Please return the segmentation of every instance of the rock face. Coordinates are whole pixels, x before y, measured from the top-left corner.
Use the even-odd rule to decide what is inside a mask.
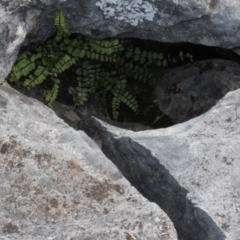
[[[165,0],[153,1],[142,0],[129,2],[128,0],[121,0],[117,1],[109,0],[86,1],[64,0],[38,0],[40,1],[31,0],[27,1],[21,0],[6,1],[0,0],[0,31],[1,35],[0,44],[0,82],[2,82],[10,70],[16,58],[20,46],[31,41],[41,40],[45,39],[55,32],[53,21],[57,9],[62,9],[65,13],[68,26],[71,32],[79,33],[97,38],[118,37],[130,37],[154,40],[164,42],[189,42],[211,46],[216,46],[239,49],[240,32],[236,30],[239,26],[240,22],[240,2],[236,0],[229,1],[211,0],[194,0],[190,1],[184,0],[179,1],[175,0],[163,1]]]
[[[157,203],[168,215],[174,223],[180,238],[190,240],[221,240],[225,239],[240,240],[240,231],[239,227],[240,215],[240,164],[239,155],[240,141],[239,137],[240,131],[240,89],[229,93],[204,115],[166,129],[151,130],[135,133],[131,131],[118,129],[107,124],[96,120],[96,124],[101,132],[103,151],[118,167],[127,179],[148,199]]]
[[[222,98],[227,92],[240,88],[240,67],[237,63],[229,61],[213,59],[206,60],[178,68],[169,70],[157,80],[155,91],[156,98],[155,101],[159,109],[173,119],[176,124],[190,119],[204,113],[214,106],[218,100]]]
[[[82,239],[107,239],[132,239],[146,239],[177,240],[177,235],[172,223],[167,216],[155,203],[151,203],[139,194],[126,180],[121,173],[110,160],[105,157],[95,143],[83,132],[74,130],[57,117],[54,112],[36,100],[26,97],[5,84],[0,87],[0,174],[1,183],[0,188],[0,238],[7,239],[57,239]]]
[[[240,33],[236,32],[238,28],[240,21],[238,13],[240,12],[240,4],[238,0],[233,1],[207,0],[178,1],[174,0],[166,1],[162,0],[156,1],[139,0],[130,2],[127,0],[111,1],[113,0],[99,0],[95,1],[86,1],[73,4],[71,0],[66,3],[72,12],[79,12],[78,16],[74,14],[69,20],[69,26],[78,31],[84,32],[93,36],[100,37],[119,36],[140,38],[149,39],[165,42],[189,42],[213,46],[232,47],[239,46]],[[81,19],[82,30],[79,24]]]
[[[5,84],[0,87],[0,181],[0,237],[7,239],[112,239],[156,239],[165,240],[178,239],[172,223],[174,223],[181,240],[239,240],[240,205],[239,138],[240,91],[231,92],[208,112],[199,117],[167,129],[140,132],[136,133],[110,126],[96,120],[93,132],[97,131],[104,153],[117,165],[121,172],[105,157],[95,143],[82,132],[78,132],[69,127],[50,110],[35,100],[23,96]],[[56,11],[60,9],[64,10],[69,31],[97,38],[116,37],[131,37],[168,42],[189,42],[238,49],[240,37],[239,26],[240,2],[236,0],[228,1],[213,0],[149,1],[106,0],[88,1],[62,0],[20,0],[6,1],[0,0],[0,84],[4,81],[16,59],[20,47],[26,43],[45,39],[55,32],[53,21]],[[220,61],[210,63],[211,71],[208,64],[197,63],[191,67],[185,67],[179,76],[175,71],[166,76],[166,81],[170,81],[170,88],[159,86],[156,90],[160,97],[157,101],[159,107],[179,122],[202,113],[196,106],[200,107],[206,111],[215,104],[216,98],[211,98],[214,94],[219,98],[228,92],[239,87],[239,68],[235,63],[224,64]],[[126,180],[123,175],[146,197],[160,206],[167,215],[155,204],[142,197]]]

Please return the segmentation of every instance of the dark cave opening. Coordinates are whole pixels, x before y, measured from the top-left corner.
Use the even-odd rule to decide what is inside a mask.
[[[209,59],[222,59],[234,61],[238,63],[240,62],[240,56],[232,51],[227,49],[206,46],[198,44],[186,43],[164,43],[147,40],[143,40],[128,38],[130,39],[120,39],[126,46],[131,45],[135,48],[139,48],[143,51],[162,53],[168,58],[168,63],[167,67],[158,72],[158,77],[166,71],[171,71],[171,69],[189,64],[193,61],[194,62]],[[154,102],[154,87],[156,79],[154,78],[147,82],[138,81],[127,76],[128,80],[128,85],[127,90],[133,95],[134,95],[139,105],[139,110],[135,114],[126,104],[120,104],[118,122],[129,123],[139,123],[150,127],[154,129],[159,128],[163,128],[171,126],[175,124],[173,120],[165,114],[161,112]],[[71,106],[74,105],[73,97],[68,89],[77,87],[76,78],[77,77],[75,72],[76,68],[75,66],[70,68],[66,71],[58,75],[61,82],[56,100],[60,103]],[[107,111],[102,112],[99,114],[111,119],[111,94],[106,94],[106,105],[102,107]],[[38,86],[34,87],[39,94],[52,83],[45,81],[42,87]],[[192,59],[185,57],[182,60],[179,56],[180,51],[191,55]],[[31,49],[37,45],[37,42],[32,45],[24,46],[23,51]],[[111,64],[107,63],[104,63],[107,70],[111,68]],[[77,112],[81,111],[82,106],[79,108],[75,108]],[[88,108],[88,102],[85,102],[84,107]],[[77,34],[72,34],[73,40]],[[176,58],[176,63],[172,60]],[[99,101],[101,101],[101,97],[100,95]],[[25,94],[28,91],[24,90]],[[12,85],[16,87],[14,83]],[[100,109],[97,105],[96,107]]]
[[[153,102],[154,96],[150,96],[153,90],[152,84],[147,86],[138,80],[136,88],[136,82],[130,82],[131,86],[130,87],[138,93],[137,100],[140,106],[141,111],[137,114],[133,113],[127,106],[122,104],[120,107],[119,114],[118,122],[131,123],[138,123],[149,126],[154,129],[167,127],[171,126],[175,124],[170,117],[160,111],[157,107]],[[145,50],[167,53],[169,53],[173,56],[177,56],[180,51],[191,54],[194,58],[194,62],[209,59],[222,59],[240,62],[240,56],[231,50],[221,48],[206,46],[198,44],[186,43],[162,43],[154,41],[147,40],[131,39],[126,39],[127,42],[134,42],[134,44],[142,49],[147,49]],[[68,94],[64,95],[64,90],[68,86],[64,86],[62,93],[58,97],[58,101],[63,103],[69,105],[73,104],[72,99]],[[189,61],[182,61],[175,64],[169,64],[168,69],[179,67],[189,63]],[[111,106],[109,103],[107,106],[108,112],[111,112]],[[109,99],[108,104],[110,101],[110,97]]]

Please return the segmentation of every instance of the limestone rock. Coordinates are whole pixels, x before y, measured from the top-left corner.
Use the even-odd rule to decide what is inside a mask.
[[[240,162],[239,158],[240,140],[240,89],[229,93],[223,98],[208,112],[198,117],[183,123],[165,129],[151,130],[140,132],[135,132],[119,129],[97,120],[96,123],[101,131],[103,151],[118,167],[127,179],[148,199],[157,203],[168,215],[174,223],[180,238],[186,240],[240,240],[240,230],[239,226],[240,218]]]
[[[177,235],[172,223],[167,216],[155,203],[151,203],[136,191],[123,176],[110,160],[105,157],[95,143],[83,132],[74,130],[57,117],[53,111],[34,99],[26,97],[5,84],[0,87],[0,182],[0,238],[12,240],[22,239],[26,240],[41,239],[64,240],[68,239],[81,240],[92,239],[96,240],[123,239],[146,239],[177,240]]]
[[[240,88],[240,67],[237,63],[229,61],[216,59],[209,59],[184,66],[179,68],[167,70],[165,74],[158,79],[156,84],[155,93],[156,97],[155,102],[160,110],[174,120],[175,123],[179,123],[190,119],[204,113],[214,106],[218,100],[219,100],[228,92]]]

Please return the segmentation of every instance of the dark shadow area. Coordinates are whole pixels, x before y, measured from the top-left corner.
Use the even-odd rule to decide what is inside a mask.
[[[133,186],[145,197],[150,201],[159,205],[161,209],[163,209],[172,221],[178,233],[179,239],[184,240],[224,240],[225,236],[219,227],[215,223],[209,215],[201,209],[193,205],[187,198],[187,190],[180,186],[177,181],[164,166],[159,163],[159,160],[152,156],[150,151],[137,143],[128,138],[124,137],[117,139],[112,135],[106,132],[102,132],[102,149],[105,155],[114,163]]]
[[[119,39],[124,49],[118,56],[121,61],[117,62],[107,62],[101,61],[87,57],[83,59],[77,64],[70,67],[64,71],[59,73],[58,77],[60,82],[57,94],[56,101],[66,105],[75,107],[77,113],[79,110],[79,106],[77,106],[72,92],[70,91],[78,88],[79,84],[85,85],[84,79],[76,80],[80,76],[76,74],[78,67],[83,65],[87,61],[91,63],[88,66],[100,63],[103,71],[107,72],[113,69],[117,70],[117,75],[111,78],[116,78],[116,84],[123,79],[127,81],[127,86],[125,90],[135,99],[138,104],[137,112],[132,110],[128,105],[121,102],[118,109],[119,113],[117,119],[114,120],[123,123],[138,123],[155,129],[168,127],[174,125],[175,121],[161,111],[155,102],[156,98],[154,94],[154,90],[156,83],[161,77],[165,70],[170,70],[194,62],[207,59],[216,59],[218,58],[235,61],[240,64],[240,56],[230,50],[196,44],[186,43],[164,43],[148,40],[132,39],[127,38],[125,39]],[[139,60],[135,60],[136,55],[132,54],[132,59],[125,56],[126,52],[131,48],[136,50],[139,47],[141,55],[143,52],[152,53],[163,53],[164,58],[167,62],[166,66],[161,65],[161,67],[157,65],[157,59],[151,58],[151,63],[146,68],[145,63],[141,64]],[[105,117],[113,120],[113,108],[112,105],[114,93],[109,91],[103,94],[99,93],[101,89],[98,89],[90,94],[98,97],[99,101],[105,104]],[[50,78],[40,84],[30,88],[42,97],[44,91],[53,88],[55,83]],[[42,47],[48,41],[54,40],[54,35],[45,42],[30,44],[22,48],[21,52],[27,51],[34,52],[40,43]],[[141,78],[143,73],[139,74],[142,67],[145,72],[154,73],[153,76],[145,81],[140,80],[135,76],[136,72]],[[59,51],[58,45],[53,47],[50,41],[49,46],[44,53],[47,61],[51,59],[46,52],[51,51],[54,53]],[[14,87],[23,92],[27,92],[21,89],[21,81],[10,84]],[[70,34],[70,40],[75,40],[80,34]],[[106,79],[95,79],[94,85]],[[88,108],[88,104],[87,100],[80,108],[84,107]],[[75,99],[77,95],[83,95],[83,92],[75,93]],[[179,52],[184,52],[184,57],[180,57]],[[133,69],[129,66],[130,61],[133,65]],[[132,70],[140,66],[140,70]],[[123,78],[117,79],[120,74]],[[25,88],[29,86],[23,84]],[[87,90],[82,87],[82,91]],[[192,102],[195,100],[193,95]],[[44,98],[39,97],[46,102]],[[191,57],[187,57],[188,53]],[[67,47],[64,45],[63,49]]]
[[[137,41],[142,41],[142,46],[146,47],[145,48],[157,51],[161,51],[165,53],[177,54],[180,50],[186,53],[191,53],[194,59],[198,61],[202,60],[211,59],[219,59],[232,60],[237,62],[240,63],[240,56],[236,53],[230,49],[227,49],[218,47],[208,46],[200,44],[195,44],[187,42],[171,43],[166,43],[147,40],[139,40]]]

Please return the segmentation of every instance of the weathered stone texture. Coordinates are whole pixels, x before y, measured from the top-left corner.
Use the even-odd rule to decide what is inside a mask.
[[[149,199],[157,203],[169,215],[175,226],[180,237],[186,239],[223,240],[227,239],[236,240],[240,239],[240,168],[239,152],[240,146],[240,89],[229,93],[210,110],[201,116],[180,124],[165,129],[149,130],[142,132],[134,132],[118,129],[102,122],[97,121],[101,130],[103,151],[113,161],[132,184]]]
[[[240,65],[232,61],[229,61],[217,59],[211,59],[189,64],[179,68],[166,70],[166,73],[159,78],[156,83],[155,94],[155,102],[160,110],[172,118],[175,123],[186,121],[206,112],[218,102],[227,92],[235,90],[240,87]]]
[[[113,239],[177,239],[176,233],[170,220],[156,205],[147,201],[124,179],[122,175],[109,160],[105,158],[100,149],[84,133],[75,131],[56,117],[54,113],[35,100],[25,97],[4,84],[0,89],[0,236],[4,239]],[[206,114],[182,124],[166,129],[135,133],[103,125],[102,136],[103,149],[135,187],[147,197],[161,206],[174,222],[181,239],[188,240],[239,240],[240,211],[239,172],[239,140],[240,90],[230,93]],[[161,0],[155,1],[99,0],[95,1],[55,0],[18,0],[8,1],[0,0],[0,84],[4,81],[16,59],[20,47],[26,43],[45,39],[55,32],[53,21],[57,9],[64,10],[69,31],[97,38],[116,37],[135,37],[166,42],[188,42],[239,49],[240,2],[236,0],[227,1],[213,0]],[[222,73],[220,65],[210,71],[216,78],[207,77],[213,85],[212,92],[204,91],[201,84],[195,84],[199,88],[198,103],[206,109],[212,106],[211,95],[217,89],[218,96],[222,97],[227,91],[238,88],[239,71],[235,64],[229,64]],[[188,105],[191,98],[190,90],[195,81],[188,82],[186,76],[202,76],[195,78],[207,84],[205,68],[200,75],[198,62],[197,68],[182,72],[184,94],[173,95],[160,104],[177,103],[180,95],[190,110],[193,105]],[[190,117],[181,118],[181,105],[177,111],[174,105],[170,114],[175,114],[177,121],[184,121]],[[231,71],[231,81],[227,83],[222,80],[218,82],[216,76],[227,77]],[[166,91],[162,87],[157,89],[160,96],[162,91]],[[173,81],[179,77],[170,75]]]
[[[0,88],[0,182],[0,238],[7,239],[77,239],[81,240],[88,239],[122,239],[147,239],[176,240],[177,236],[173,225],[165,213],[155,204],[151,203],[139,194],[125,179],[110,160],[105,157],[95,143],[83,132],[72,129],[56,116],[53,111],[37,101],[21,94],[4,83]]]

